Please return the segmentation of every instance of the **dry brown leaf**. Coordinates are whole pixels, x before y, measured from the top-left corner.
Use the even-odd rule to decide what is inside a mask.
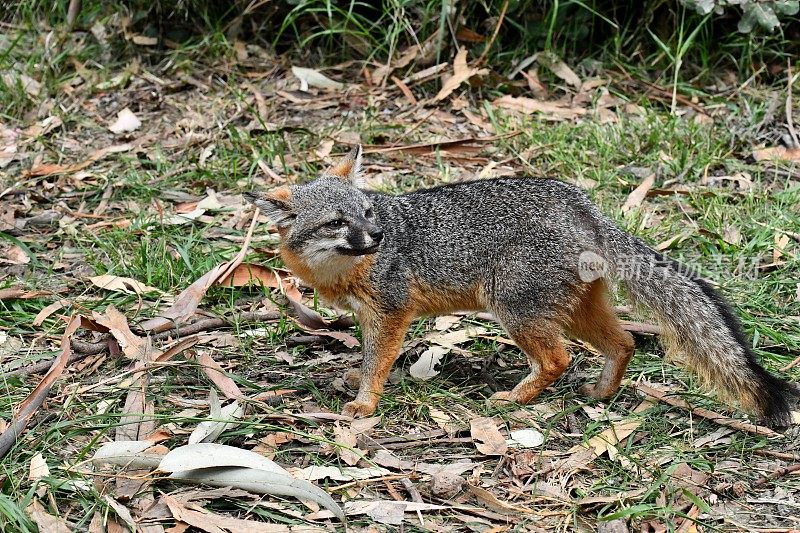
[[[117,501],[109,495],[105,495],[103,499],[114,511],[117,515],[126,525],[130,531],[137,531],[136,523],[131,514],[129,509]]]
[[[460,41],[475,43],[481,43],[485,42],[487,38],[483,35],[469,28],[464,26],[460,26],[456,32],[456,39]]]
[[[44,401],[52,386],[58,378],[62,374],[72,352],[71,345],[71,337],[82,323],[80,315],[73,315],[70,320],[64,333],[61,338],[61,352],[56,358],[47,373],[40,382],[18,407],[6,430],[0,436],[0,458],[4,457],[14,444],[32,416]]]
[[[527,114],[539,113],[543,114],[546,118],[557,120],[571,120],[587,114],[586,108],[574,107],[561,103],[550,101],[543,101],[525,97],[515,97],[508,94],[493,101],[491,105],[498,107]]]
[[[44,290],[27,290],[21,287],[11,286],[0,290],[0,300],[11,299],[33,299],[54,294],[53,292]]]
[[[0,124],[0,169],[4,168],[14,160],[18,149],[18,143],[19,133],[15,130],[8,128],[1,123]]]
[[[470,420],[470,433],[475,443],[477,450],[484,455],[505,455],[507,448],[506,440],[500,432],[494,420],[488,417],[480,417]]]
[[[422,353],[418,359],[409,368],[410,375],[414,378],[422,381],[426,381],[434,377],[439,374],[439,370],[434,369],[443,356],[450,352],[450,348],[439,346],[431,346]]]
[[[566,65],[561,59],[552,54],[547,54],[543,53],[538,56],[538,62],[553,72],[558,77],[565,81],[570,85],[576,88],[580,88],[582,84],[580,79],[571,68]]]
[[[796,161],[800,161],[800,148],[787,148],[780,146],[772,147],[756,150],[753,152],[753,156],[756,161],[771,160]]]
[[[546,100],[549,95],[546,87],[540,80],[538,76],[538,68],[534,67],[525,72],[524,70],[521,73],[528,83],[528,86],[531,90],[535,98],[541,100]]]
[[[433,475],[444,472],[449,472],[458,475],[475,468],[478,464],[466,460],[455,462],[440,464],[406,460],[401,459],[387,450],[378,450],[375,454],[373,459],[375,464],[396,470],[418,472]]]
[[[181,502],[172,496],[165,494],[160,498],[169,508],[174,518],[179,521],[209,533],[236,533],[241,532],[264,533],[292,533],[293,528],[287,525],[266,523],[228,517],[213,513],[195,504]],[[303,533],[320,533],[328,530],[311,526],[302,528]],[[302,530],[294,530],[298,533]]]
[[[150,37],[140,34],[134,34],[130,36],[130,40],[135,44],[142,46],[156,46],[158,43],[158,37]]]
[[[786,246],[787,246],[790,240],[787,234],[777,233],[774,236],[773,261],[774,263],[778,263],[784,255]]]
[[[418,101],[410,89],[403,81],[396,77],[392,75],[391,79],[400,90],[403,94],[410,105],[414,106],[418,105]]]
[[[334,426],[334,439],[337,445],[336,452],[342,461],[351,466],[355,466],[364,455],[364,452],[357,448],[357,434],[349,428],[343,427],[338,420]]]
[[[175,299],[173,305],[159,316],[146,321],[140,325],[145,331],[160,332],[172,328],[177,323],[181,323],[192,317],[195,313],[208,288],[219,280],[224,284],[224,280],[230,275],[243,260],[249,246],[258,218],[259,210],[255,209],[252,221],[240,251],[232,260],[216,266],[181,292]]]
[[[36,524],[41,532],[54,533],[69,533],[73,530],[64,519],[59,517],[54,516],[48,513],[38,500],[34,498],[30,505],[24,510]]]
[[[29,177],[48,176],[58,174],[67,174],[77,172],[87,167],[111,154],[129,151],[141,145],[150,140],[150,137],[139,138],[135,143],[128,143],[110,146],[93,152],[87,159],[80,163],[70,165],[52,164],[36,164],[24,174],[24,177]]]
[[[441,89],[432,101],[437,102],[446,98],[464,82],[468,80],[471,76],[488,73],[487,69],[470,68],[467,63],[467,49],[462,47],[457,53],[454,62],[453,75],[448,78],[444,81]]]
[[[29,264],[31,260],[30,256],[26,254],[24,250],[20,247],[15,245],[11,245],[5,252],[5,257],[2,261],[9,264],[20,265]]]
[[[655,183],[655,173],[652,173],[645,178],[629,195],[622,207],[623,213],[627,213],[641,205],[648,193]]]
[[[108,274],[104,274],[88,278],[90,282],[100,288],[112,291],[141,295],[145,293],[152,292],[162,293],[159,289],[148,286],[131,278],[117,276]]]
[[[128,358],[138,361],[148,362],[154,360],[161,355],[160,351],[152,347],[151,341],[147,338],[137,336],[131,331],[126,317],[116,309],[113,305],[109,305],[103,315],[94,311],[93,316],[95,322],[108,329],[111,334],[118,342],[120,347]]]
[[[209,378],[220,390],[227,398],[235,400],[244,398],[245,396],[234,381],[230,377],[226,375],[223,369],[209,354],[204,352],[195,356],[196,360],[200,363],[204,372]]]
[[[492,511],[503,513],[533,513],[534,511],[530,509],[513,505],[500,500],[490,492],[482,488],[469,484],[467,486],[469,491],[475,496],[478,501]]]
[[[37,315],[34,319],[32,323],[33,326],[37,327],[41,326],[46,319],[54,313],[59,310],[68,305],[68,302],[64,300],[58,300],[43,308]]]
[[[29,469],[28,479],[31,481],[36,481],[50,475],[49,468],[41,452],[37,452],[31,459]]]

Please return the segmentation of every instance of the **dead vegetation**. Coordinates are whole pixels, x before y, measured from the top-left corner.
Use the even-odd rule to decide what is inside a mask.
[[[126,33],[137,53],[105,66],[96,59],[111,56],[103,41],[81,60],[82,36],[74,32],[59,44],[72,55],[70,77],[40,82],[34,69],[20,63],[8,73],[30,109],[17,120],[6,114],[0,122],[0,342],[4,390],[0,411],[3,495],[0,522],[6,530],[54,531],[334,531],[346,515],[350,530],[595,531],[792,531],[798,525],[796,431],[779,434],[750,422],[699,392],[693,380],[661,360],[656,327],[639,320],[625,322],[640,342],[625,388],[610,402],[592,402],[575,391],[599,367],[592,347],[573,343],[574,369],[531,407],[492,410],[482,400],[525,368],[512,343],[487,315],[454,315],[423,321],[413,328],[378,417],[353,421],[337,413],[353,393],[345,371],[358,366],[359,330],[350,318],[322,306],[276,259],[274,229],[242,200],[240,192],[310,178],[350,144],[365,143],[367,185],[393,192],[448,181],[517,174],[557,175],[589,189],[605,210],[658,247],[703,265],[735,301],[768,364],[792,371],[800,351],[800,288],[797,255],[800,225],[797,146],[774,144],[784,126],[795,141],[791,89],[743,86],[733,93],[687,96],[611,69],[588,75],[554,57],[538,56],[501,84],[484,56],[470,57],[465,47],[449,62],[414,68],[427,43],[400,51],[392,62],[378,69],[351,61],[324,69],[295,64],[254,44],[235,41],[224,56],[208,57],[180,49],[162,57],[149,48],[157,43]],[[42,35],[26,35],[30,46],[49,46]],[[766,104],[778,95],[787,112]]]

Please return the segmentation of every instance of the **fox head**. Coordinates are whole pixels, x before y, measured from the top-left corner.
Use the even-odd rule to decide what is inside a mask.
[[[359,144],[346,156],[316,179],[308,183],[281,187],[267,193],[245,194],[245,198],[261,209],[277,226],[284,247],[301,257],[311,266],[329,266],[346,258],[354,259],[378,252],[383,236],[383,231],[380,227],[368,196],[357,187],[360,182],[362,149]]]

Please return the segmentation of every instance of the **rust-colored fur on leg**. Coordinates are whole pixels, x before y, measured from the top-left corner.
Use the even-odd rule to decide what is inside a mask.
[[[537,327],[537,324],[531,324],[521,329],[509,332],[513,339],[525,354],[531,367],[531,373],[526,377],[510,391],[502,391],[494,394],[490,400],[497,401],[509,401],[521,404],[527,404],[533,400],[546,388],[562,375],[569,365],[570,356],[563,346],[559,335],[552,326]]]
[[[628,364],[634,352],[634,341],[632,335],[623,329],[615,313],[608,300],[606,286],[603,280],[596,280],[590,285],[573,314],[568,329],[572,335],[589,343],[605,355],[604,366],[596,384],[582,386],[581,391],[589,396],[600,399],[610,397],[618,390]]]
[[[409,314],[372,315],[360,312],[359,319],[362,327],[364,344],[364,357],[362,365],[361,378],[358,394],[354,400],[344,405],[343,414],[349,416],[369,416],[374,412],[378,404],[390,371],[399,354],[402,342],[413,317]]]

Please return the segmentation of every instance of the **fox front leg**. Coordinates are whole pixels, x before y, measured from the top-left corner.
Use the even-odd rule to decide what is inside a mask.
[[[363,334],[363,358],[359,390],[355,399],[345,404],[343,411],[344,415],[356,417],[371,415],[376,409],[392,366],[398,357],[405,334],[411,322],[411,318],[407,315],[399,314],[367,315],[362,313],[359,318]]]

